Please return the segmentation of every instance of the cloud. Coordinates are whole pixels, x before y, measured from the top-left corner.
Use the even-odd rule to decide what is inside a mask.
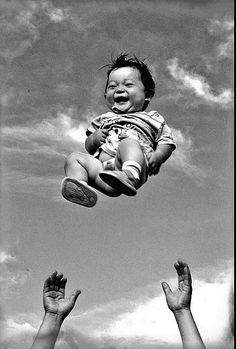
[[[38,173],[38,177],[45,175],[56,175],[58,166],[52,166],[53,162],[62,163],[61,168],[65,162],[63,158],[73,151],[84,151],[84,146],[86,123],[82,121],[78,123],[73,120],[73,116],[77,111],[72,107],[59,110],[56,117],[51,116],[39,121],[30,121],[27,125],[5,126],[2,127],[3,161],[3,175],[16,172],[34,176]],[[41,162],[44,162],[44,166],[41,166]],[[51,161],[51,166],[48,165]]]
[[[0,342],[2,349],[19,349],[30,348],[32,344],[38,328],[40,323],[40,319],[33,314],[27,313],[29,314],[20,314],[13,317],[9,317],[5,320],[4,318],[0,320],[0,325],[2,330]]]
[[[1,53],[2,57],[6,58],[11,61],[15,58],[24,54],[28,48],[32,47],[35,42],[40,39],[41,33],[50,22],[56,23],[60,23],[68,18],[68,10],[55,7],[48,1],[30,1],[24,0],[20,2],[14,0],[9,4],[4,1],[1,5],[1,10],[4,16],[2,16],[0,25],[3,41],[2,40]]]
[[[69,28],[73,23],[73,28],[83,34],[95,25],[93,20],[89,20],[88,17],[84,11],[84,6],[79,8],[79,14],[77,14],[77,5],[73,5],[76,10],[71,9],[71,6],[65,7],[58,7],[54,6],[52,1],[42,0],[33,1],[33,0],[10,1],[1,1],[0,8],[2,14],[0,23],[1,35],[1,52],[0,56],[7,60],[8,62],[12,62],[17,57],[24,55],[28,49],[32,48],[35,43],[41,39],[46,28],[51,24],[67,23]],[[97,13],[97,7],[94,3],[94,13]]]
[[[137,342],[142,347],[153,344],[170,346],[180,343],[179,335],[175,321],[173,316],[167,307],[163,294],[160,294],[160,283],[150,285],[146,289],[138,290],[128,299],[120,300],[109,305],[105,305],[104,308],[96,309],[81,315],[77,320],[74,316],[74,327],[83,321],[83,317],[90,318],[92,325],[96,323],[96,329],[89,328],[88,333],[92,334],[103,342],[109,338],[111,344],[116,345],[122,348],[137,348]],[[210,345],[221,341],[225,334],[225,330],[228,326],[229,314],[229,293],[231,284],[232,272],[232,262],[226,261],[219,266],[215,267],[209,267],[207,271],[203,270],[197,272],[197,275],[192,271],[194,279],[193,285],[194,289],[192,303],[192,311],[202,336],[205,342]],[[176,278],[167,280],[173,289],[176,287]],[[211,271],[211,276],[209,279],[209,271]],[[152,288],[152,295],[149,294]],[[119,342],[124,344],[119,346]]]
[[[16,257],[11,255],[8,251],[1,250],[0,253],[0,264],[8,263],[9,262],[13,260],[13,262],[16,258]]]
[[[167,67],[171,75],[179,84],[177,87],[181,90],[188,90],[194,93],[195,96],[201,101],[206,103],[210,106],[217,105],[224,109],[226,109],[231,106],[233,98],[232,90],[228,89],[222,89],[220,93],[217,95],[214,94],[209,84],[204,77],[200,75],[195,73],[189,72],[179,66],[178,58],[173,58],[168,61]]]
[[[88,126],[88,121],[91,116],[95,114],[92,110],[87,110],[86,114],[81,116],[82,122],[75,121],[77,113],[77,109],[73,107],[59,109],[55,118],[51,116],[38,122],[34,121],[23,126],[4,126],[2,129],[3,149],[4,153],[3,163],[5,166],[3,169],[3,180],[8,180],[12,183],[12,178],[15,178],[14,182],[18,183],[21,189],[25,188],[24,181],[29,185],[41,185],[41,191],[46,179],[49,186],[53,185],[51,181],[63,177],[63,166],[65,157],[74,151],[85,151],[84,147],[84,143],[86,136],[85,132]],[[200,184],[206,177],[206,173],[197,165],[193,157],[196,152],[191,136],[178,129],[172,128],[173,135],[178,147],[168,161],[168,166],[181,171]],[[4,184],[4,191],[8,186]]]
[[[15,1],[9,6],[2,4],[1,7],[4,15],[1,21],[1,30],[3,39],[1,49],[1,55],[9,60],[11,60],[18,56],[22,55],[40,36],[38,28],[39,29],[34,21],[35,19],[34,15],[38,9],[38,7],[35,2],[24,1],[20,3]]]
[[[18,259],[16,254],[14,254],[14,249],[9,247],[10,246],[0,247],[0,271],[1,277],[0,275],[1,292],[4,297],[6,297],[15,292],[19,292],[16,290],[16,286],[18,287],[24,284],[27,280],[29,275],[29,271],[24,267]]]
[[[90,110],[81,118],[85,121],[79,122],[75,121],[76,110],[72,107],[63,109],[58,112],[56,117],[49,117],[39,122],[35,122],[25,126],[6,126],[2,128],[2,133],[4,156],[3,164],[7,165],[3,169],[3,180],[8,180],[12,183],[12,178],[15,178],[14,182],[18,183],[21,189],[25,188],[24,181],[29,185],[37,185],[41,184],[41,192],[46,179],[48,180],[48,186],[52,185],[51,181],[63,176],[63,166],[65,157],[75,150],[85,152],[84,143],[86,136],[85,132],[88,125],[88,118],[91,117],[92,111]],[[202,183],[207,174],[195,163],[193,156],[195,152],[192,138],[189,134],[185,134],[180,130],[172,128],[173,135],[178,147],[168,161],[168,166],[183,172],[198,183]],[[3,185],[5,191],[9,186]]]
[[[66,158],[71,152],[76,151],[84,152],[85,131],[87,127],[87,122],[83,121],[79,122],[75,121],[75,115],[77,111],[74,107],[59,109],[56,116],[48,115],[48,117],[40,121],[34,120],[25,125],[3,126],[1,131],[2,137],[2,192],[6,193],[9,191],[16,193],[32,193],[33,195],[42,196],[57,200],[61,200],[61,196],[59,193],[60,182],[64,175],[64,163]],[[34,191],[40,185],[40,191]],[[87,115],[81,117],[86,119]]]
[[[45,8],[48,15],[52,22],[59,23],[68,18],[68,9],[63,9],[52,7],[54,6],[50,3],[46,1],[43,4],[43,8]]]
[[[191,137],[187,132],[184,135],[183,131],[176,129],[172,127],[172,131],[177,147],[168,161],[168,165],[176,169],[181,171],[194,180],[199,184],[202,184],[204,180],[207,176],[206,172],[198,166],[197,167],[196,162],[193,157],[196,152],[194,145],[193,139]]]
[[[58,348],[91,348],[95,349],[128,348],[175,348],[181,345],[179,333],[173,315],[168,308],[159,282],[155,283],[134,291],[112,302],[94,307],[78,315],[71,314],[64,323],[58,343]],[[230,293],[232,286],[232,261],[219,261],[218,265],[200,269],[192,270],[193,281],[192,312],[202,337],[207,347],[211,348],[222,347],[227,348],[228,340],[226,336],[231,312]],[[33,339],[41,320],[38,316],[31,314],[20,314],[14,318],[8,318],[3,321],[4,327],[4,339],[10,348],[14,348],[13,343],[18,343],[18,349],[25,348],[19,344],[24,342],[25,337]],[[172,289],[176,288],[176,277],[164,280],[169,283]]]
[[[60,144],[64,143],[65,147],[71,143],[83,143],[86,137],[85,132],[88,124],[82,121],[78,124],[73,120],[73,116],[76,114],[76,110],[72,107],[68,108],[63,108],[57,112],[57,116],[55,117],[49,115],[48,118],[38,121],[32,121],[26,125],[20,126],[2,126],[2,132],[3,140],[5,149],[12,149],[17,148],[27,153],[31,152],[40,153],[50,153],[55,154],[58,150]],[[9,138],[12,141],[8,142]]]
[[[220,58],[233,58],[234,38],[234,23],[233,19],[226,17],[222,19],[216,19],[212,20],[208,29],[210,34],[214,36],[218,36],[221,41],[218,45],[217,48],[217,56]]]

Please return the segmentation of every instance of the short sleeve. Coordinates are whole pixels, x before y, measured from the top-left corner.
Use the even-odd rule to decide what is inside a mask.
[[[173,146],[173,149],[177,148],[173,138],[171,129],[170,128],[166,123],[163,123],[161,130],[161,131],[158,136],[157,142],[157,146],[161,144],[168,144]]]
[[[92,134],[101,127],[102,123],[102,116],[99,116],[97,117],[91,121],[90,125],[89,126],[86,131],[86,135],[88,136]]]

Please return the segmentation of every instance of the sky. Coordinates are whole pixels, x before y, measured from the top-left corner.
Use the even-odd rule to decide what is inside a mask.
[[[43,316],[42,289],[45,278],[54,270],[62,271],[68,279],[67,293],[76,288],[83,290],[75,307],[63,325],[56,347],[60,349],[168,348],[181,347],[181,341],[173,315],[167,307],[161,287],[161,281],[168,281],[173,289],[178,285],[173,265],[179,257],[184,258],[190,266],[193,279],[192,311],[205,344],[209,347],[231,346],[229,326],[232,306],[233,248],[233,2],[229,0],[106,1],[44,0],[0,0],[1,150],[1,244],[0,249],[1,311],[1,333],[0,346],[4,349],[29,349]],[[156,84],[156,92],[147,110],[157,110],[171,127],[177,148],[155,177],[150,177],[135,197],[109,198],[99,192],[96,207],[85,208],[64,200],[60,192],[61,181],[64,176],[64,161],[72,151],[84,151],[85,131],[94,117],[107,111],[103,95],[106,79],[106,69],[102,67],[121,52],[135,54],[149,66]]]

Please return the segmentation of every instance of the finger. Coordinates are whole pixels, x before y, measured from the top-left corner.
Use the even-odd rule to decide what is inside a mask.
[[[55,279],[57,275],[57,271],[56,270],[52,272],[50,276],[51,280],[54,280]]]
[[[60,288],[64,288],[64,290],[67,282],[67,278],[62,278],[64,279],[60,280]]]
[[[46,279],[44,282],[44,286],[43,288],[45,291],[45,289],[50,287],[50,286],[54,281],[57,274],[57,271],[56,270],[50,274]]]
[[[187,263],[181,258],[178,258],[177,262],[175,264],[174,262],[175,269],[181,273],[183,270],[186,265],[187,267]]]
[[[170,294],[172,293],[170,286],[169,287],[168,283],[164,282],[161,283],[162,287],[162,288],[166,297]]]
[[[183,259],[179,258],[178,261],[179,265],[179,269],[182,275],[184,280],[191,285],[192,283],[191,273],[188,265]]]
[[[153,173],[153,165],[151,163],[149,166],[149,174],[152,175]]]
[[[44,281],[44,285],[43,288],[44,292],[47,291],[51,284],[51,277],[50,276]]]
[[[63,273],[59,272],[56,276],[56,281],[59,282],[60,282],[63,277]]]
[[[184,280],[184,269],[182,265],[180,263],[180,265],[177,263],[175,263],[174,266],[177,272],[178,278],[178,287],[181,288],[182,288],[182,284]]]
[[[69,298],[70,302],[74,305],[78,297],[81,293],[81,290],[75,290],[71,295]]]
[[[187,264],[185,260],[181,258],[178,258],[178,263],[179,265],[184,267],[188,265]]]
[[[65,293],[65,289],[67,281],[67,278],[64,278],[60,280],[59,289],[59,291],[63,293],[64,295]]]
[[[182,270],[180,269],[182,269],[180,265],[177,263],[175,263],[174,266],[179,277],[180,276],[182,275]]]
[[[51,285],[56,283],[57,281],[57,277],[58,273],[59,272],[55,271],[51,274],[50,280],[51,278],[51,283],[50,281]]]
[[[187,264],[184,268],[184,281],[186,285],[187,283],[190,287],[192,284],[192,279],[189,267],[188,266]]]
[[[63,273],[58,273],[55,277],[54,284],[59,287],[61,283],[61,281],[63,278]]]

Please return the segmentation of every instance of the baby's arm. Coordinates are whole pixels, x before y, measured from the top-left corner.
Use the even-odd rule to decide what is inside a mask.
[[[157,147],[155,151],[149,155],[148,159],[149,167],[149,175],[156,175],[159,171],[162,164],[169,158],[176,147],[175,143],[173,139],[171,130],[165,122],[162,128],[160,137],[158,139],[157,143]]]
[[[104,129],[98,129],[94,133],[90,134],[86,139],[85,144],[86,151],[87,150],[92,156],[96,151],[105,141],[109,131]]]
[[[155,151],[151,153],[150,157],[148,158],[149,168],[149,175],[156,175],[159,171],[162,164],[163,163],[169,158],[172,153],[174,149],[174,146],[170,144],[160,144]]]

